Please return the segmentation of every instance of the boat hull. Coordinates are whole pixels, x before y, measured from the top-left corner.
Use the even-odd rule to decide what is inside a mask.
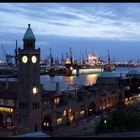
[[[72,75],[80,75],[93,74],[97,74],[103,72],[103,69],[101,68],[91,68],[87,69],[74,69],[71,74]]]

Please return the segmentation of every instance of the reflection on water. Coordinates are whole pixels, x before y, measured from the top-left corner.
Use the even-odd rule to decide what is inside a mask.
[[[92,85],[96,83],[97,77],[99,74],[90,74],[86,76],[86,85]]]
[[[71,86],[76,84],[80,86],[81,85],[91,85],[96,83],[96,81],[98,74],[88,74],[90,75],[77,76],[79,77],[75,76],[57,76],[51,77],[47,75],[42,75],[41,78],[41,84],[43,84],[45,89],[47,89],[51,90],[55,89],[56,85],[57,81],[58,82],[61,90],[65,90],[70,88]]]
[[[72,76],[66,76],[65,78],[65,82],[66,81],[68,85],[73,85],[74,83],[74,78],[76,77]]]
[[[60,86],[60,89],[63,90],[69,89],[70,87],[71,86],[76,84],[80,86],[81,85],[90,85],[95,84],[98,76],[98,74],[88,74],[90,75],[76,76],[57,76],[51,77],[47,75],[41,75],[40,78],[41,84],[43,84],[45,89],[50,90],[54,90],[56,87],[56,83],[58,82]],[[115,68],[117,69],[113,72],[117,74],[115,75],[125,74],[129,71],[133,69],[138,70],[140,71],[140,67],[135,67],[131,68]],[[15,78],[0,78],[0,81],[14,81],[18,79]]]

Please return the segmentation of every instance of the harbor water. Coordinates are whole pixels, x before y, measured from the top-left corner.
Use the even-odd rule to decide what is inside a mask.
[[[60,90],[66,90],[70,88],[74,88],[76,86],[87,85],[91,85],[96,83],[97,78],[99,74],[89,74],[89,75],[73,76],[57,76],[51,77],[47,75],[42,75],[40,79],[41,79],[41,83],[43,84],[45,89],[52,90],[54,90],[56,86],[57,81],[58,82],[60,87]],[[140,72],[140,67],[118,67],[120,68],[116,68],[116,70],[112,72],[119,76],[122,75],[120,76],[125,76],[128,71],[133,70],[139,70]]]
[[[97,78],[99,74],[91,74],[87,75],[73,76],[54,76],[52,77],[48,75],[41,75],[40,78],[41,84],[43,84],[44,88],[47,90],[55,90],[56,86],[56,83],[59,83],[60,89],[61,91],[69,89],[74,89],[76,86],[79,87],[83,85],[92,85],[96,83]],[[112,72],[117,74],[115,75],[121,76],[119,75],[124,76],[128,71],[133,70],[139,70],[140,72],[140,67],[118,67],[120,68],[116,68],[116,70]],[[18,79],[15,78],[0,78],[1,81],[14,81]]]

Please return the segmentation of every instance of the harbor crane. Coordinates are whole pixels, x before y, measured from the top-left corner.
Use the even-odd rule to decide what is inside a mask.
[[[14,56],[6,53],[6,52],[3,45],[1,45],[2,50],[4,54],[6,61],[6,62],[10,68],[12,65],[13,67],[12,58],[16,57]]]

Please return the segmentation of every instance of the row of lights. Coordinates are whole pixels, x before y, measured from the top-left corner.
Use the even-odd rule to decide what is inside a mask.
[[[57,122],[57,124],[61,124],[62,122],[62,118],[61,117],[56,120]],[[69,115],[69,120],[72,121],[73,121],[74,117],[72,114],[70,117]],[[48,127],[49,125],[49,123],[48,122],[44,122],[43,125]],[[80,110],[80,115],[83,116],[85,112],[83,109],[81,112]],[[67,113],[65,109],[63,115],[65,117]],[[69,113],[73,110],[70,108],[69,111]]]
[[[0,111],[9,112],[13,112],[13,109],[11,108],[4,107],[0,107]]]

